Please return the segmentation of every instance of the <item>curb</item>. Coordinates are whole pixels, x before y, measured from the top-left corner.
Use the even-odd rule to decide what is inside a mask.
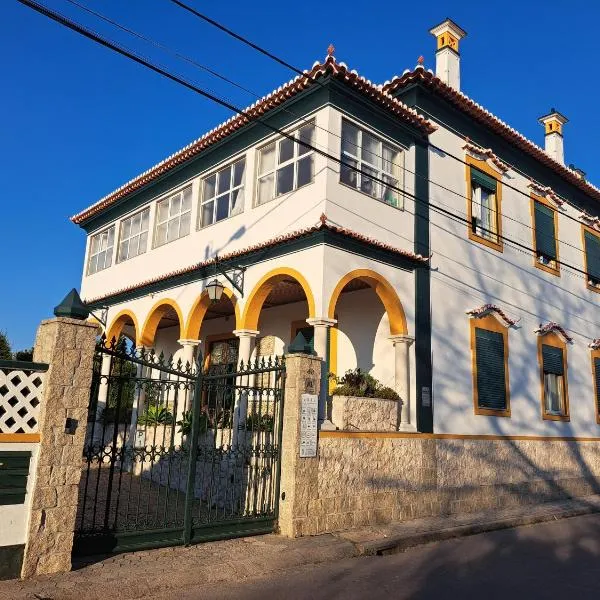
[[[600,506],[584,505],[547,513],[504,518],[483,523],[476,523],[405,535],[399,534],[367,542],[353,542],[356,552],[356,556],[366,556],[385,555],[403,552],[408,549],[430,543],[469,536],[487,532],[529,525],[590,514],[600,512]]]

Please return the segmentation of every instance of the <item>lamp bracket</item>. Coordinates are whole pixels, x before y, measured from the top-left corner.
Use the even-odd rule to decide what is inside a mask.
[[[219,259],[216,254],[214,265],[215,274],[218,273],[222,275],[240,295],[242,298],[244,295],[243,291],[244,283],[244,275],[246,268],[241,266],[233,265],[226,270],[219,261]]]

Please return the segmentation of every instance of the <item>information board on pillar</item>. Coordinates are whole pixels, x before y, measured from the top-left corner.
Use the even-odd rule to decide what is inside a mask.
[[[301,413],[300,436],[300,457],[315,457],[317,453],[317,438],[318,428],[317,424],[318,414],[318,395],[314,394],[302,394],[301,399]]]

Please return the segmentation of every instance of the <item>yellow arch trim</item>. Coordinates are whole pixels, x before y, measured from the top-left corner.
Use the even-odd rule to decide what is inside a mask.
[[[240,328],[247,329],[257,330],[261,310],[265,300],[269,294],[279,281],[285,277],[290,277],[296,280],[302,288],[305,294],[308,305],[309,318],[315,318],[315,303],[313,294],[310,286],[304,276],[294,269],[285,267],[281,267],[273,270],[264,275],[251,292],[245,307],[242,320],[243,326]]]
[[[134,342],[137,347],[138,337],[140,332],[135,314],[130,309],[123,309],[113,319],[107,330],[106,338],[109,343],[114,337],[117,341],[129,319],[133,321],[135,341]]]
[[[179,337],[182,338],[184,320],[182,312],[178,304],[173,300],[169,298],[163,298],[156,302],[149,312],[144,323],[139,340],[139,345],[149,347],[153,346],[156,333],[160,321],[169,308],[173,308],[177,314],[180,328]]]
[[[184,337],[186,339],[196,339],[199,334],[203,321],[207,311],[210,306],[210,301],[208,293],[205,289],[197,299],[192,307],[187,320]],[[233,305],[235,313],[235,329],[241,329],[241,317],[239,305],[233,291],[228,288],[224,288],[223,292],[231,301]]]
[[[346,274],[338,283],[333,292],[329,302],[328,315],[329,318],[334,318],[336,306],[340,295],[344,287],[351,281],[355,279],[360,279],[368,283],[374,290],[383,304],[388,315],[391,335],[402,334],[408,334],[406,318],[402,304],[392,285],[382,276],[374,271],[367,269],[357,269]]]

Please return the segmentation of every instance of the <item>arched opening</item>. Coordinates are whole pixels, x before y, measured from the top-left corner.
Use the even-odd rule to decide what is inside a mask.
[[[407,334],[407,327],[405,314],[400,300],[391,284],[379,274],[371,270],[361,269],[349,273],[340,280],[331,296],[327,317],[337,320],[337,324],[330,332],[330,372],[340,378],[346,371],[358,368],[376,378],[384,385],[394,388],[396,384],[396,377],[393,348],[390,335]],[[336,384],[332,381],[331,388]]]
[[[306,319],[315,316],[315,302],[310,286],[304,277],[295,269],[282,268],[269,272],[259,281],[251,292],[245,308],[242,321],[244,330],[258,330],[260,334],[256,341],[255,357],[282,355],[299,331],[303,332],[308,341],[312,341],[312,328],[307,324]]]
[[[175,301],[168,299],[160,299],[152,308],[149,312],[142,329],[139,341],[140,345],[154,348],[157,352],[162,351],[166,355],[174,354],[179,348],[177,341],[182,337],[183,320],[181,310]]]
[[[117,342],[122,335],[128,338],[133,344],[137,345],[139,333],[139,328],[135,314],[129,310],[122,310],[114,317],[106,331],[106,337],[107,343],[111,343],[113,339]]]

